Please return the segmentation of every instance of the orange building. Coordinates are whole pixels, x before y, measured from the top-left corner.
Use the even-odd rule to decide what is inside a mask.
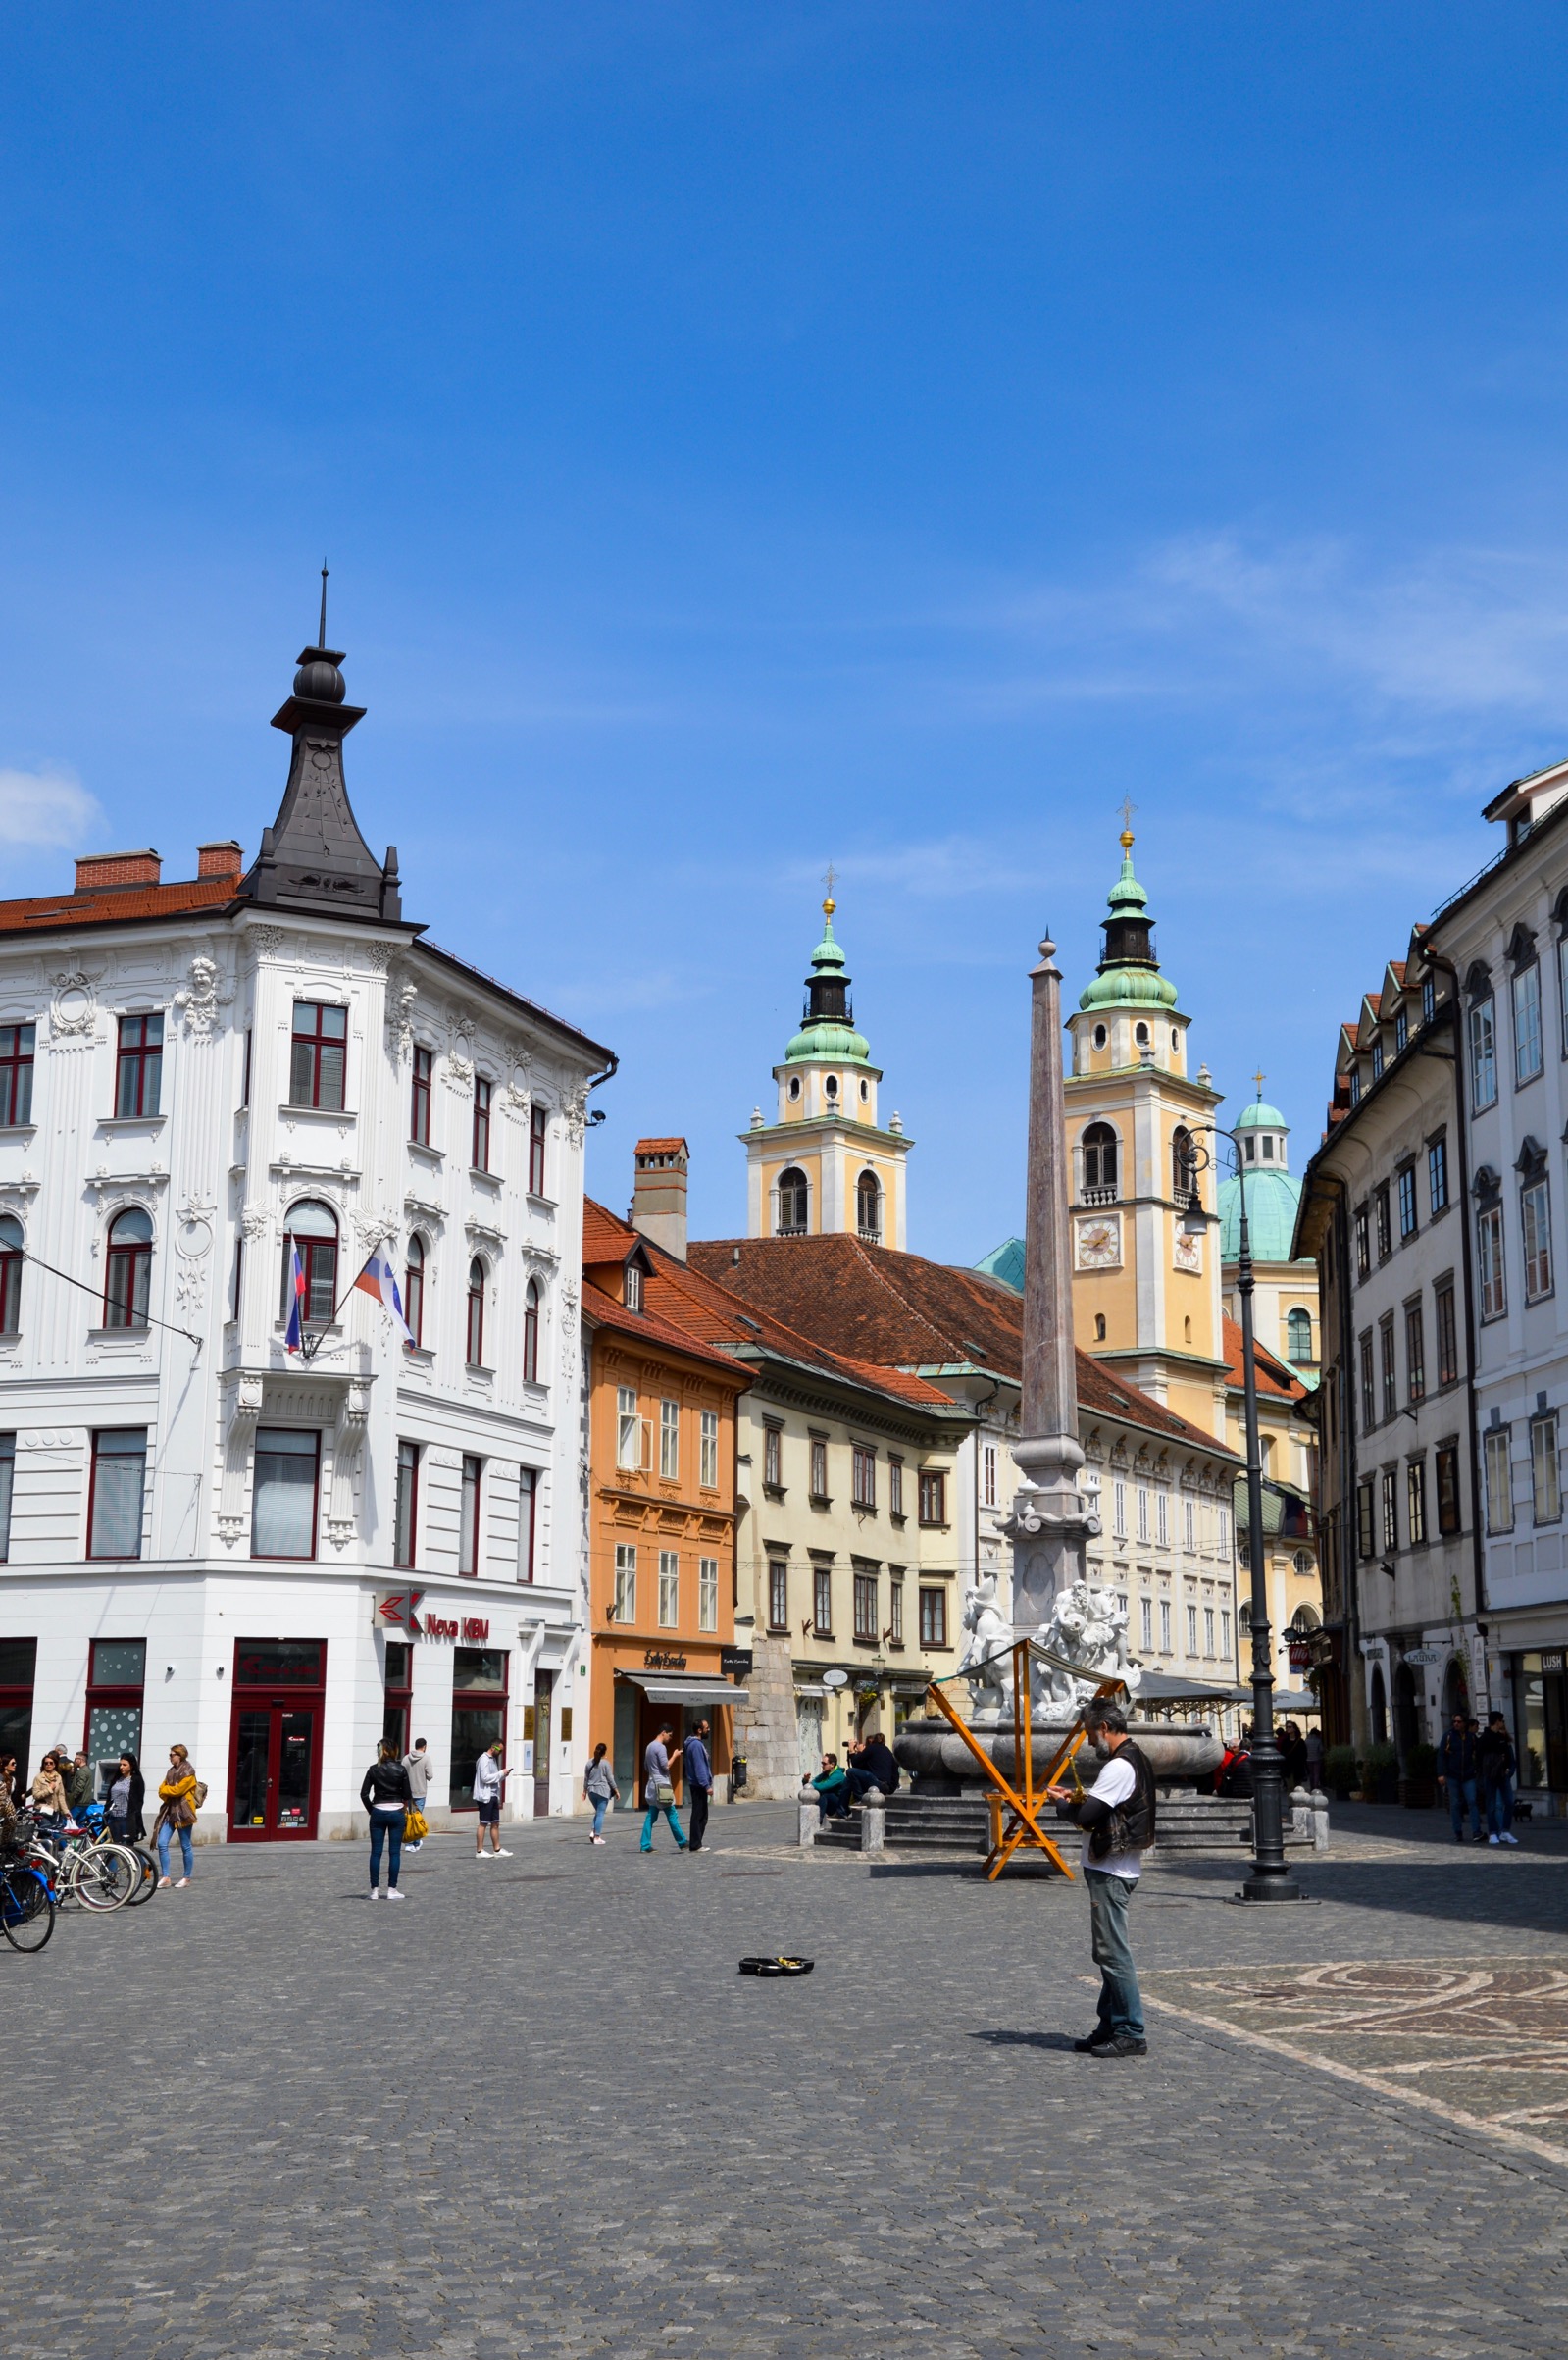
[[[681,1736],[705,1717],[712,1725],[715,1775],[727,1772],[732,1759],[733,1707],[746,1695],[723,1669],[733,1649],[736,1547],[736,1402],[752,1381],[749,1370],[676,1320],[690,1314],[670,1274],[671,1263],[632,1227],[590,1200],[584,1200],[582,1319],[588,1433],[588,1535],[592,1651],[589,1744],[608,1743],[626,1810],[639,1803],[641,1752],[666,1718]],[[685,1178],[683,1142],[656,1142],[642,1147],[680,1154],[679,1180]]]

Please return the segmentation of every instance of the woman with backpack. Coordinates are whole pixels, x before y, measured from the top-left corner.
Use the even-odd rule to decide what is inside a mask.
[[[160,1890],[174,1884],[177,1890],[188,1885],[193,1873],[192,1832],[200,1805],[205,1800],[206,1790],[196,1777],[186,1747],[177,1743],[171,1747],[169,1767],[159,1789],[160,1807],[154,1829],[160,1867]],[[177,1880],[170,1877],[170,1842],[177,1833],[179,1841],[183,1873]]]
[[[383,1846],[388,1853],[387,1900],[404,1898],[399,1886],[400,1860],[407,1814],[415,1807],[410,1778],[396,1744],[384,1739],[379,1747],[378,1758],[368,1770],[361,1787],[361,1800],[370,1820],[370,1899],[379,1898],[379,1873]]]

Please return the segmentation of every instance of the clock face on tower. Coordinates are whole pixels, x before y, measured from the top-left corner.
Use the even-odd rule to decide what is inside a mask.
[[[1079,1220],[1076,1227],[1077,1267],[1087,1270],[1118,1267],[1121,1259],[1120,1216],[1095,1215]]]

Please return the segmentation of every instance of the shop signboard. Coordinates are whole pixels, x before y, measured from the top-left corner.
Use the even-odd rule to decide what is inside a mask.
[[[733,1647],[722,1647],[720,1653],[720,1667],[723,1676],[744,1678],[751,1673],[754,1664],[753,1651]]]

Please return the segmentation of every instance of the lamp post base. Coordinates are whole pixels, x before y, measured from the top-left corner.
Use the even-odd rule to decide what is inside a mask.
[[[1244,1881],[1239,1898],[1248,1902],[1298,1902],[1305,1898],[1294,1879],[1288,1874],[1270,1874],[1254,1873]]]

